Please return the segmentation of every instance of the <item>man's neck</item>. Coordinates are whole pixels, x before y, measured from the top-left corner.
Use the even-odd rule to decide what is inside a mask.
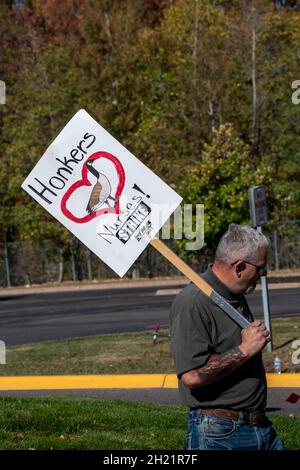
[[[233,292],[238,294],[239,290],[237,289],[235,284],[230,275],[230,274],[226,268],[218,264],[213,264],[211,268],[212,271],[219,280],[227,287]]]

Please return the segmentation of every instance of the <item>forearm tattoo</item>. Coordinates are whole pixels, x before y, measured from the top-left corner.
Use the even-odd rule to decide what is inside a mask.
[[[202,385],[208,385],[218,381],[228,375],[242,365],[245,361],[246,357],[243,353],[238,346],[226,352],[219,354],[212,354],[206,364],[202,367],[196,370],[196,372],[199,376],[200,381]]]

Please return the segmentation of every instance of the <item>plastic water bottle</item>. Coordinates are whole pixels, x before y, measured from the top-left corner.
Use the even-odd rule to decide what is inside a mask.
[[[280,374],[281,372],[281,361],[279,357],[277,355],[274,360],[274,368],[276,373]]]

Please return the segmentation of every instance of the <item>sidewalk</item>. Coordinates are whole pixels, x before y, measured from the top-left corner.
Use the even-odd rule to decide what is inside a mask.
[[[177,277],[170,278],[136,279],[113,279],[100,281],[96,280],[92,282],[84,281],[75,283],[69,282],[60,284],[54,283],[51,285],[37,285],[22,287],[0,288],[0,298],[11,295],[18,295],[35,294],[61,292],[88,291],[115,289],[124,289],[144,287],[180,287],[185,285],[190,281],[182,275]],[[300,271],[292,271],[285,270],[281,271],[270,271],[268,275],[268,285],[269,289],[300,288]],[[258,285],[256,290],[260,291],[260,285]]]

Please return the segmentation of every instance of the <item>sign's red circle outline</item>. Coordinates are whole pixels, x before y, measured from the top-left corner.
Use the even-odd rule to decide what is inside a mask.
[[[119,198],[123,190],[125,182],[125,172],[123,167],[120,161],[115,156],[108,152],[102,151],[98,151],[89,156],[85,162],[82,167],[82,179],[74,183],[66,192],[62,198],[61,203],[61,211],[67,218],[76,223],[86,223],[103,214],[111,213],[115,213],[119,214],[121,212],[120,208],[119,199],[115,204],[115,208],[109,208],[109,207],[98,210],[81,218],[75,217],[67,208],[67,202],[71,196],[79,187],[86,186],[91,186],[92,184],[88,179],[88,169],[85,163],[90,160],[94,160],[102,158],[105,158],[111,161],[115,167],[119,178],[119,181],[114,198]]]

